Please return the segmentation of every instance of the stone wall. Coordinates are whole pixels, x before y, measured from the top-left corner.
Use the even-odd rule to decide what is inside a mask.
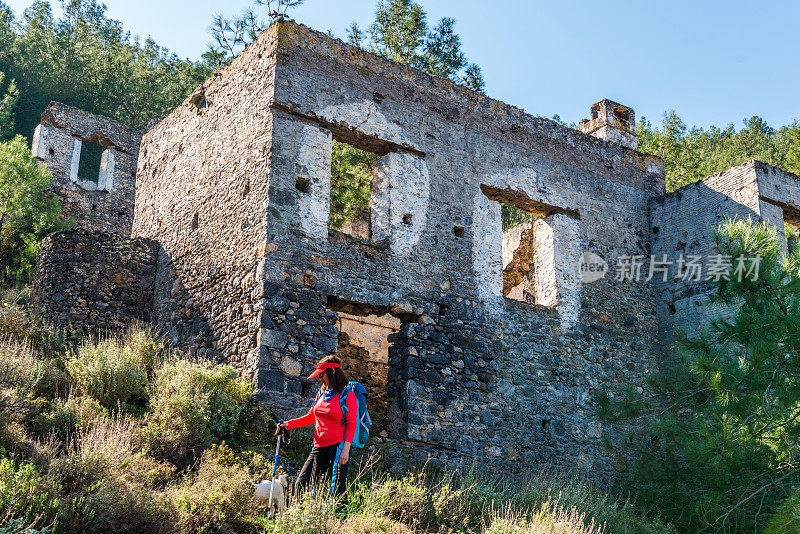
[[[652,318],[630,308],[630,301],[607,306],[584,327],[570,333],[563,332],[555,310],[509,301],[502,319],[502,328],[494,327],[495,318],[484,315],[469,303],[459,303],[455,298],[431,324],[407,323],[395,338],[390,351],[390,424],[391,436],[404,436],[386,450],[393,465],[400,467],[405,460],[424,461],[429,457],[442,462],[484,460],[496,471],[524,473],[541,466],[555,464],[589,473],[597,482],[609,482],[617,471],[626,469],[625,427],[602,422],[596,417],[593,393],[601,389],[615,393],[625,384],[643,386],[637,378],[656,369],[653,348],[657,342],[652,333]],[[632,302],[643,295],[630,295]]]
[[[136,209],[132,234],[157,240],[163,247],[156,283],[154,321],[168,333],[173,343],[193,354],[226,361],[244,370],[247,357],[253,357],[258,345],[263,293],[262,258],[266,252],[272,142],[273,119],[268,97],[272,92],[274,64],[269,52],[273,46],[268,34],[241,54],[234,62],[200,87],[170,114],[150,129],[143,139],[139,160]],[[302,173],[297,162],[297,174]]]
[[[142,133],[106,117],[98,116],[60,103],[52,102],[42,115],[41,123],[35,130],[32,143],[32,154],[50,170],[54,177],[53,188],[62,200],[64,217],[74,220],[76,227],[130,236],[135,197],[136,166]],[[97,143],[102,154],[98,174],[84,175],[79,171],[81,158],[88,157],[88,143]]]
[[[581,132],[634,149],[638,146],[635,116],[633,109],[610,100],[604,99],[592,105],[590,109],[590,119],[581,120],[577,127]]]
[[[150,322],[151,315],[158,243],[145,239],[126,239],[112,233],[76,229],[52,234],[43,241],[38,258],[33,285],[33,300],[35,308],[52,324],[105,331],[120,331],[135,321]]]
[[[389,424],[384,442],[395,465],[430,454],[449,461],[490,459],[493,465],[524,470],[548,458],[560,458],[602,480],[615,471],[600,443],[616,443],[624,428],[602,426],[594,414],[591,394],[601,387],[613,393],[626,384],[638,384],[659,359],[651,284],[604,279],[584,286],[578,277],[577,257],[586,249],[612,262],[622,255],[649,254],[649,199],[664,192],[663,166],[657,158],[558,125],[443,80],[368,53],[293,23],[275,23],[226,68],[144,136],[140,157],[134,234],[157,239],[164,248],[156,284],[155,317],[179,345],[230,362],[252,376],[264,400],[283,416],[303,412],[316,388],[304,379],[320,357],[339,352],[341,318],[357,307],[359,315],[393,316],[401,322],[398,333],[387,336]],[[503,298],[501,201],[547,218],[557,296],[547,308]],[[372,180],[370,241],[328,231],[332,140],[336,139],[379,154]]]
[[[784,223],[797,227],[800,226],[800,177],[794,174],[765,163],[753,160],[747,164],[751,165],[756,178],[760,203],[761,216],[772,224],[781,237],[785,240]]]
[[[657,310],[662,339],[666,342],[673,341],[676,328],[690,333],[707,325],[711,319],[730,313],[731,309],[708,306],[709,297],[714,288],[706,279],[708,271],[702,270],[700,282],[690,278],[692,267],[687,266],[683,273],[678,273],[678,262],[683,258],[686,262],[695,257],[704,270],[716,252],[712,232],[726,220],[738,218],[770,223],[777,231],[784,253],[786,249],[784,222],[797,224],[800,220],[798,208],[800,204],[800,177],[755,160],[744,164],[711,176],[699,182],[685,186],[668,195],[653,199],[651,206],[651,225],[653,252],[658,258],[666,258],[672,265],[667,281],[660,277],[653,278],[658,292]]]
[[[112,122],[55,103],[46,111],[34,140],[34,154],[52,169],[68,210],[83,227],[100,227],[126,235],[125,217],[137,178],[133,239],[82,230],[54,234],[45,241],[36,273],[34,299],[51,321],[115,330],[134,319],[151,320],[190,354],[232,364],[253,380],[260,398],[281,418],[305,413],[318,385],[305,379],[320,358],[339,353],[349,374],[367,384],[375,413],[388,416],[370,445],[385,452],[386,468],[397,471],[409,462],[477,462],[504,472],[528,472],[547,462],[580,470],[605,483],[627,468],[625,438],[634,426],[600,421],[593,395],[601,390],[613,397],[630,385],[644,392],[646,376],[661,364],[675,327],[695,328],[712,316],[704,305],[711,287],[705,282],[689,284],[673,277],[627,279],[617,271],[623,260],[711,254],[711,232],[725,217],[748,216],[773,223],[782,235],[784,222],[800,224],[800,178],[755,161],[665,195],[663,163],[635,150],[634,111],[608,100],[598,102],[579,132],[398,63],[394,63],[294,23],[274,23],[227,67],[211,78],[143,137]],[[329,231],[332,141],[337,140],[375,153],[369,209],[340,231]],[[107,148],[95,186],[76,174],[81,143],[93,141]],[[509,204],[540,218],[503,234],[500,204]],[[612,267],[607,276],[591,282],[580,277],[580,258],[598,257]]]

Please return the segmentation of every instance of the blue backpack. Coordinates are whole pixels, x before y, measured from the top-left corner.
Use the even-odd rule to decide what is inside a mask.
[[[356,448],[364,448],[369,435],[369,429],[372,422],[367,409],[367,392],[363,385],[355,381],[350,381],[339,396],[340,402],[340,407],[344,416],[342,424],[346,425],[347,413],[346,400],[350,392],[355,394],[357,402],[357,426],[351,447]],[[333,473],[329,493],[334,495],[338,477],[338,462],[344,443],[344,441],[338,446],[333,464]],[[314,404],[317,402],[322,394],[321,390],[317,395]]]
[[[347,413],[346,400],[350,392],[355,394],[357,402],[357,428],[355,432],[352,447],[357,448],[363,448],[365,445],[369,436],[369,430],[372,422],[367,407],[367,392],[363,385],[355,381],[350,381],[340,395],[340,406],[345,417],[342,424],[345,424]]]
[[[348,407],[346,405],[346,400],[350,392],[355,394],[357,402],[357,426],[352,444],[352,448],[363,448],[369,436],[369,430],[372,422],[367,407],[367,392],[363,385],[356,381],[350,381],[345,387],[339,395],[340,407],[344,416],[342,425],[346,425]],[[315,398],[314,405],[322,395],[321,389]]]

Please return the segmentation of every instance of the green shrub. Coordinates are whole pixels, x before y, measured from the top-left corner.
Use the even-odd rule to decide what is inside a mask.
[[[160,533],[171,532],[175,520],[176,514],[171,502],[164,493],[151,491],[119,478],[109,477],[102,480],[84,499],[85,507],[91,511],[92,524],[84,531],[91,532],[120,534],[129,533]]]
[[[23,137],[17,135],[12,141],[0,142],[0,209],[4,214],[2,227],[0,227],[0,276],[5,285],[14,285],[31,279],[40,243],[45,236],[66,226],[60,219],[61,211],[61,201],[50,188],[52,181],[52,174],[33,157],[26,141]]]
[[[133,326],[128,331],[123,339],[123,343],[129,350],[133,352],[150,380],[154,379],[155,371],[170,357],[170,349],[166,341],[157,335],[148,327]]]
[[[55,481],[64,488],[67,493],[84,493],[122,466],[127,464],[135,452],[135,425],[131,419],[116,419],[106,423],[98,423],[87,430],[78,433],[64,455],[53,458],[48,467],[48,479]]]
[[[61,523],[73,529],[88,532],[163,532],[174,522],[175,512],[170,499],[162,489],[174,479],[174,468],[148,457],[138,450],[135,420],[118,418],[113,420],[99,420],[89,429],[79,432],[73,446],[62,456],[56,457],[50,462],[47,477],[54,485],[62,489],[64,500],[81,503],[81,507],[68,514],[62,513]],[[60,525],[57,530],[65,532],[70,530]]]
[[[78,429],[86,431],[92,428],[98,422],[105,423],[109,421],[109,413],[95,398],[85,396],[70,396],[64,405],[66,409],[70,410],[76,422]]]
[[[38,436],[46,436],[53,434],[64,442],[68,442],[76,431],[87,430],[97,422],[106,422],[110,419],[108,411],[95,399],[86,395],[73,395],[65,399],[57,399],[49,403],[49,409],[44,411],[31,420],[30,426]]]
[[[583,534],[600,531],[669,534],[676,532],[673,528],[635,512],[630,502],[617,500],[595,489],[587,482],[544,471],[533,477],[510,483],[494,479],[486,473],[447,471],[437,473],[428,469],[397,479],[390,479],[380,475],[372,480],[361,479],[351,484],[347,513],[387,517],[417,531],[464,533],[484,532],[489,524],[493,533],[565,532]]]
[[[347,518],[342,524],[337,526],[333,532],[337,534],[413,534],[413,531],[407,526],[401,523],[380,515],[366,514],[360,513]]]
[[[23,338],[28,334],[30,321],[24,309],[20,306],[4,300],[0,304],[0,335],[5,336],[14,336],[19,338]]]
[[[29,345],[8,339],[0,341],[0,424],[26,421],[38,413],[43,405],[37,395],[40,383],[45,375],[45,366],[35,358]]]
[[[35,396],[45,398],[54,398],[67,392],[70,388],[70,380],[62,359],[69,352],[64,332],[53,328],[43,323],[40,317],[29,317],[30,308],[19,302],[27,298],[28,288],[17,290],[0,290],[0,353],[3,357],[0,361],[7,363],[21,358],[35,363],[38,374],[37,379],[31,383]]]
[[[337,500],[325,496],[316,499],[309,493],[293,504],[281,518],[274,522],[274,532],[278,534],[412,534],[413,530],[409,526],[385,516],[378,512],[358,511],[344,518],[337,508]]]
[[[58,460],[61,468],[69,464],[74,471],[82,471],[82,478],[67,481],[67,486],[61,484],[65,479],[64,472],[51,471],[47,477],[39,475],[32,464],[17,465],[6,459],[0,460],[0,532],[30,532],[35,528],[55,534],[81,532],[89,533],[168,532],[174,523],[174,512],[166,495],[139,484],[124,471],[137,472],[136,467],[129,464],[116,470],[89,460],[79,450]]]
[[[44,436],[51,434],[57,437],[60,441],[64,442],[68,441],[78,427],[79,419],[74,407],[68,404],[68,401],[58,399],[48,404],[48,409],[44,410],[35,417],[31,419],[29,425],[35,435]]]
[[[0,459],[0,526],[8,528],[11,521],[32,528],[42,528],[52,525],[57,518],[61,504],[58,494],[58,487],[53,485],[37,473],[33,465],[29,464],[18,465],[7,459]]]
[[[431,507],[431,502],[425,487],[420,478],[415,476],[409,476],[398,480],[388,480],[374,484],[369,494],[362,498],[368,510],[375,512],[380,512],[395,520],[414,525],[422,523],[430,523],[432,518]]]
[[[108,408],[114,409],[121,403],[128,403],[133,397],[146,398],[148,387],[147,373],[140,355],[129,346],[114,340],[104,340],[97,343],[87,342],[79,347],[77,355],[68,360],[67,368],[80,392],[91,396]]]
[[[258,481],[271,478],[272,475],[274,456],[270,453],[265,454],[263,450],[259,451],[248,449],[239,451],[235,456],[238,462],[247,467],[249,474],[253,480]]]
[[[437,475],[424,471],[396,480],[390,479],[373,481],[366,494],[359,495],[366,487],[354,488],[355,500],[366,510],[373,513],[380,513],[418,529],[443,529],[447,531],[469,532],[478,530],[485,522],[495,500],[504,497],[487,483],[478,484],[469,476],[465,477],[453,472]]]
[[[649,518],[636,509],[631,501],[617,499],[595,488],[587,481],[542,470],[534,476],[517,484],[512,494],[508,496],[508,500],[515,510],[525,511],[546,509],[550,510],[571,511],[576,510],[598,523],[604,525],[612,532],[663,533],[675,532],[672,526],[662,524],[657,518]]]
[[[29,437],[25,431],[24,427],[18,423],[13,422],[11,423],[0,423],[0,457],[11,457],[10,451],[19,451],[20,447],[25,447],[29,442]]]
[[[800,490],[795,490],[795,492],[780,505],[768,522],[762,534],[793,534],[800,533]]]
[[[276,521],[274,532],[280,534],[328,534],[333,532],[340,523],[336,519],[336,512],[337,504],[335,500],[328,497],[325,492],[321,490],[319,498],[314,498],[310,492],[295,501],[282,517]]]
[[[154,453],[171,460],[178,465],[185,465],[216,441],[231,440],[236,433],[240,416],[248,402],[252,389],[251,384],[240,377],[236,370],[228,366],[179,360],[164,366],[157,371],[151,401],[152,411],[148,419],[148,426],[145,433]]]
[[[14,519],[10,520],[0,521],[0,534],[19,534],[23,533],[28,534],[50,534],[51,529],[47,528],[38,529],[31,526],[21,519]]]
[[[179,517],[179,528],[181,532],[190,533],[225,532],[241,531],[255,507],[252,497],[253,487],[246,471],[238,464],[228,464],[227,460],[220,460],[228,455],[217,452],[207,451],[202,458],[197,473],[189,478],[181,485],[171,489],[171,497]]]
[[[585,516],[574,510],[568,511],[561,509],[543,511],[528,518],[511,519],[504,517],[496,517],[491,522],[485,534],[601,534],[606,531],[602,528],[590,521],[587,526]]]

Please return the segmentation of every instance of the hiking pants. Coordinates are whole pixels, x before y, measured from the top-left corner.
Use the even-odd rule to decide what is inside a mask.
[[[325,486],[325,492],[330,487],[329,482],[333,474],[335,462],[337,459],[337,449],[340,444],[335,444],[323,447],[314,447],[309,455],[298,476],[295,487],[298,495],[307,489],[309,485],[313,485],[324,480],[329,481]],[[346,487],[346,480],[349,464],[349,460],[348,463],[338,467],[336,475],[335,495],[341,495],[345,493]]]

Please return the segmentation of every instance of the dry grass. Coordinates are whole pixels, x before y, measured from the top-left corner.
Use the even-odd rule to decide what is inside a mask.
[[[10,302],[4,299],[0,304],[0,334],[4,335],[25,336],[29,330],[31,322],[25,310],[22,306],[15,302]]]
[[[338,534],[412,534],[413,532],[408,526],[381,515],[367,514],[360,513],[352,516],[334,526],[333,533]]]
[[[401,533],[416,532],[435,533],[516,534],[562,533],[569,534],[599,534],[621,532],[672,534],[674,529],[637,515],[629,502],[612,499],[579,480],[544,471],[525,481],[505,482],[472,473],[455,472],[439,473],[423,470],[398,479],[363,471],[351,482],[346,506],[327,496],[325,484],[316,489],[317,498],[312,498],[310,493],[303,496],[289,496],[293,505],[275,526],[275,532],[285,534],[360,533]]]
[[[248,408],[250,387],[229,367],[176,359],[148,330],[132,330],[118,339],[84,341],[76,352],[56,345],[37,345],[24,336],[0,339],[0,475],[0,532],[47,527],[51,534],[71,532],[136,532],[147,533],[266,532],[266,509],[253,501],[251,481],[272,470],[266,426],[242,425],[248,418],[264,420],[265,414],[241,416]],[[474,473],[415,471],[397,480],[382,473],[372,457],[351,475],[347,505],[327,497],[327,486],[318,488],[316,495],[290,496],[293,505],[279,521],[270,522],[270,532],[286,534],[409,534],[413,532],[467,534],[522,534],[535,533],[599,534],[607,532],[666,533],[670,530],[638,516],[628,502],[614,500],[583,482],[544,472],[523,482],[507,483]],[[235,448],[225,445],[223,440],[240,440]]]
[[[246,470],[237,464],[228,462],[228,454],[210,450],[204,454],[196,474],[189,476],[183,483],[172,488],[169,493],[171,499],[178,511],[178,521],[177,528],[180,532],[191,533],[214,532],[239,532],[244,530],[246,521],[256,513],[258,508],[253,499],[253,487]]]
[[[532,519],[519,518],[513,519],[499,517],[494,519],[485,534],[601,534],[606,531],[590,523],[587,527],[584,515],[574,510],[570,511],[559,510],[551,514],[543,516],[536,516]]]

